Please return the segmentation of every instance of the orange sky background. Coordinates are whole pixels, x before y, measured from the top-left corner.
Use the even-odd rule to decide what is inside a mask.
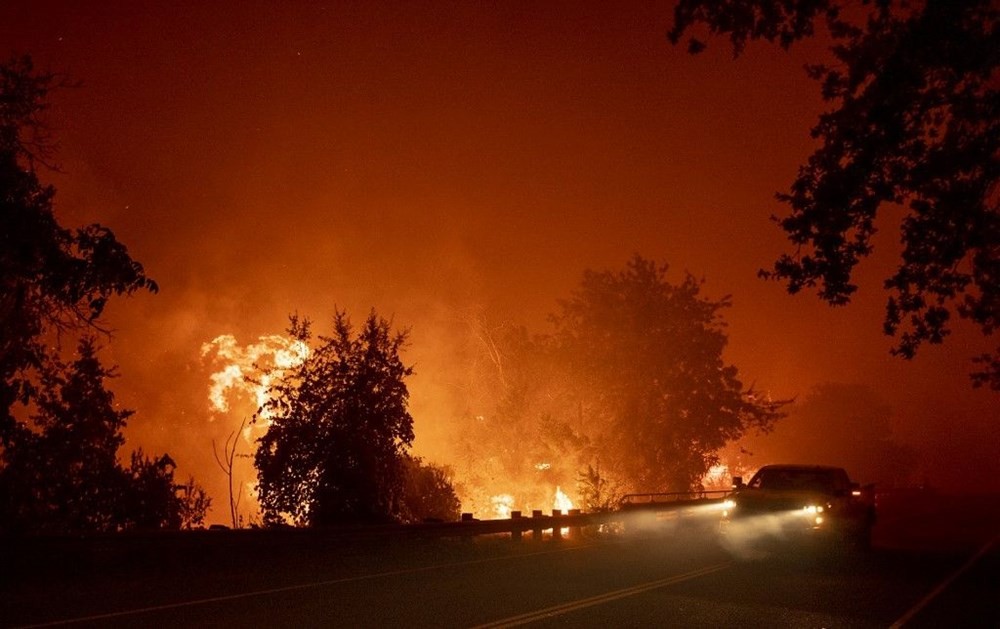
[[[959,331],[942,347],[925,347],[912,363],[892,358],[880,325],[885,296],[878,288],[899,250],[892,216],[884,216],[875,256],[861,265],[857,303],[834,310],[811,295],[787,296],[781,286],[755,276],[786,248],[784,234],[767,218],[784,210],[772,195],[787,188],[813,145],[807,133],[824,105],[801,65],[824,54],[815,40],[788,52],[753,44],[737,61],[721,39],[698,57],[666,42],[673,6],[668,2],[201,2],[4,0],[0,5],[0,52],[31,53],[39,68],[64,73],[83,86],[53,93],[49,121],[60,142],[61,172],[42,175],[57,187],[57,215],[67,227],[97,221],[110,226],[161,287],[160,294],[113,302],[107,317],[118,333],[108,355],[123,375],[111,384],[123,406],[138,410],[129,427],[129,446],[173,454],[183,475],[194,471],[223,505],[221,474],[211,460],[211,443],[233,428],[228,417],[209,421],[207,392],[210,370],[199,347],[219,334],[233,333],[244,343],[282,330],[292,310],[325,322],[336,304],[360,321],[372,307],[413,330],[407,358],[419,372],[411,383],[418,452],[446,462],[440,445],[448,431],[445,402],[467,313],[483,307],[542,332],[546,314],[578,283],[584,269],[620,268],[633,253],[671,264],[676,281],[684,269],[705,278],[708,297],[730,294],[728,360],[739,367],[743,380],[780,397],[802,396],[821,381],[870,384],[893,408],[898,439],[920,450],[926,471],[937,483],[997,484],[997,393],[970,388],[968,358],[986,348],[981,337]]]

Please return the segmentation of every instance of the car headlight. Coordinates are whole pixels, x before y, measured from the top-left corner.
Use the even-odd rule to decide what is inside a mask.
[[[824,512],[824,507],[820,505],[810,505],[802,507],[802,509],[805,514],[810,515],[820,514]]]

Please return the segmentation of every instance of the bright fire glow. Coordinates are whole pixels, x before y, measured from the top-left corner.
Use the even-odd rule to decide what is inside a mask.
[[[495,517],[502,519],[508,519],[510,517],[514,503],[514,497],[509,494],[500,494],[491,497],[491,502],[493,506]]]
[[[259,411],[262,421],[245,423],[241,435],[250,448],[231,446],[238,456],[232,461],[236,492],[232,499],[236,502],[240,522],[232,524],[239,526],[256,521],[259,516],[258,496],[255,482],[243,480],[254,475],[250,462],[256,448],[256,439],[270,426],[269,413],[261,408],[268,400],[268,389],[283,377],[287,371],[302,364],[309,354],[309,348],[305,343],[279,335],[260,336],[256,342],[241,347],[233,334],[223,334],[201,346],[201,356],[211,361],[211,365],[215,370],[209,377],[208,405],[210,422],[222,416],[234,415],[233,425]],[[219,444],[225,441],[220,434]]]
[[[241,347],[233,335],[225,333],[202,345],[201,352],[203,357],[211,356],[214,363],[220,365],[219,370],[210,375],[211,385],[209,391],[210,410],[214,413],[230,413],[232,397],[246,396],[253,406],[253,411],[260,409],[268,399],[267,392],[271,385],[281,378],[287,370],[302,364],[309,354],[309,347],[301,341],[278,335],[260,336],[257,342]],[[244,432],[244,438],[250,441],[249,426]],[[260,413],[263,419],[268,420],[268,412],[264,410]]]
[[[731,482],[729,466],[725,464],[718,464],[709,468],[701,480],[701,486],[707,489],[729,488]]]
[[[559,486],[557,486],[553,505],[553,510],[561,510],[564,514],[568,512],[575,507],[569,497],[563,492]]]

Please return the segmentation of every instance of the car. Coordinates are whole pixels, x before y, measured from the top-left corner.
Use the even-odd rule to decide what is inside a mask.
[[[761,467],[745,485],[740,477],[733,478],[733,490],[724,501],[721,529],[724,533],[752,541],[762,539],[781,542],[822,541],[858,548],[869,548],[876,516],[873,485],[863,487],[850,480],[845,468],[825,465],[775,464]]]

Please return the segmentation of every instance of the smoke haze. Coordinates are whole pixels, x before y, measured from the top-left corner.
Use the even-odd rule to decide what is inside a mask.
[[[941,347],[925,347],[912,363],[893,359],[881,331],[884,297],[879,288],[898,252],[893,216],[884,216],[875,256],[860,265],[858,298],[847,308],[832,309],[808,294],[793,298],[755,275],[787,247],[783,234],[768,218],[784,211],[772,194],[785,189],[812,148],[808,132],[824,105],[801,65],[824,53],[816,40],[784,52],[777,47],[752,46],[736,61],[722,44],[696,57],[666,43],[672,7],[661,3],[442,3],[92,2],[6,0],[0,7],[0,52],[29,53],[40,69],[63,73],[83,85],[53,93],[49,121],[59,142],[61,172],[42,175],[57,188],[56,213],[66,227],[98,221],[110,227],[161,286],[161,293],[112,302],[107,316],[117,335],[105,355],[123,375],[111,385],[123,407],[137,409],[128,429],[129,446],[173,455],[183,476],[192,472],[215,498],[212,521],[225,521],[225,480],[211,454],[253,409],[247,404],[222,414],[208,406],[213,362],[201,354],[202,345],[228,333],[242,346],[283,330],[291,311],[313,318],[322,331],[337,306],[360,322],[372,307],[412,333],[405,358],[417,368],[410,388],[418,454],[447,465],[458,456],[447,448],[456,418],[471,412],[463,392],[479,348],[469,322],[480,312],[543,332],[548,312],[577,285],[584,269],[620,268],[634,252],[705,278],[708,297],[733,296],[726,361],[738,365],[743,381],[780,398],[802,397],[822,382],[857,383],[874,389],[890,409],[893,437],[920,454],[921,474],[937,484],[996,485],[997,394],[968,385],[969,358],[982,350],[982,338],[961,328]]]

